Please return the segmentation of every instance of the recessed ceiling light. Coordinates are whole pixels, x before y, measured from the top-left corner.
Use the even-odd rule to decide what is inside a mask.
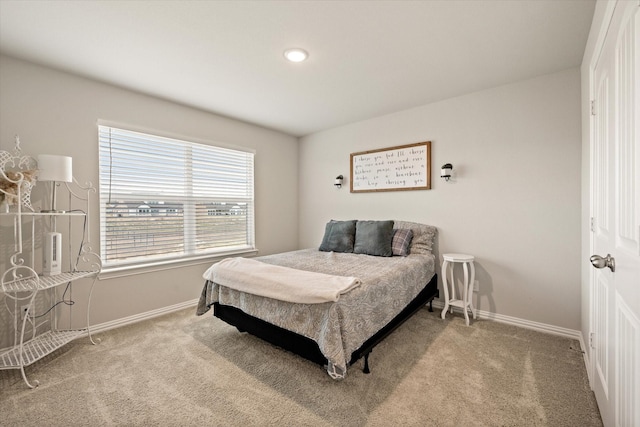
[[[301,62],[307,59],[308,55],[308,54],[305,50],[298,48],[294,48],[290,49],[287,49],[284,53],[285,58],[290,61],[293,62]]]

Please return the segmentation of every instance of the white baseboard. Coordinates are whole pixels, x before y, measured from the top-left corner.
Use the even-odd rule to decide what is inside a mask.
[[[588,356],[584,342],[580,331],[532,321],[515,317],[489,312],[481,310],[477,310],[477,315],[479,319],[492,320],[498,322],[561,336],[578,340],[581,348],[585,355],[585,362],[588,362]],[[139,322],[190,307],[195,307],[199,299],[194,299],[188,301],[123,318],[91,326],[92,333],[95,333]],[[445,304],[434,299],[433,304],[434,308],[442,309]],[[454,307],[454,311],[463,312],[460,308]]]
[[[198,302],[198,298],[173,305],[122,318],[94,325],[91,325],[91,333],[97,333],[132,324],[177,311],[183,309],[196,306]]]
[[[481,319],[490,320],[511,325],[539,331],[578,340],[582,349],[586,355],[585,346],[580,331],[532,321],[515,317],[498,314],[481,310],[477,310],[477,316]],[[142,321],[190,307],[195,307],[199,299],[194,299],[185,302],[130,316],[91,326],[92,333],[104,331],[118,327],[124,326]],[[445,305],[441,302],[434,300],[433,304],[434,308],[442,309]],[[454,307],[454,311],[462,313],[461,309]]]
[[[584,341],[582,334],[580,334],[579,340],[580,344],[587,373],[589,385],[592,391],[593,389],[592,376],[592,372],[590,360],[589,355],[590,354],[587,350],[587,347]]]
[[[578,340],[581,342],[581,346],[584,352],[584,347],[582,341],[582,335],[580,331],[532,321],[515,317],[494,313],[476,309],[477,317],[481,319],[490,320],[511,325],[539,331]],[[433,306],[441,309],[445,306],[443,302],[434,300]],[[454,307],[454,311],[462,313],[462,309]]]

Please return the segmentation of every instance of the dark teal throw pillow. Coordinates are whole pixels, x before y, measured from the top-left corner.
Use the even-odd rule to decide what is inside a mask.
[[[392,250],[392,242],[394,221],[390,220],[386,221],[357,221],[355,237],[355,242],[353,252],[359,254],[364,254],[376,256],[382,256],[389,257],[393,255]]]
[[[332,220],[326,224],[324,237],[319,248],[320,251],[332,252],[341,252],[352,253],[354,248],[356,225],[356,220],[340,221]]]

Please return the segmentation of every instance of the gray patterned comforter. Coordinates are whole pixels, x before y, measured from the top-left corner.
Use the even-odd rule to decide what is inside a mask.
[[[332,378],[344,378],[352,352],[393,319],[420,292],[433,276],[435,271],[435,257],[430,254],[412,254],[406,257],[380,257],[348,253],[321,252],[316,249],[307,249],[260,257],[254,259],[267,263],[303,270],[343,276],[354,276],[361,279],[362,285],[341,296],[338,301],[318,304],[296,304],[239,292],[207,281],[204,286],[197,310],[198,315],[206,313],[214,302],[239,308],[246,313],[314,340],[328,361],[327,371]]]

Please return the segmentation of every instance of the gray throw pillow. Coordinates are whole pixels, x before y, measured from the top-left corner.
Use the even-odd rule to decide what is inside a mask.
[[[332,220],[326,224],[324,237],[319,248],[320,251],[331,252],[344,252],[351,253],[353,252],[356,227],[356,220],[340,221]]]
[[[357,221],[354,248],[353,252],[359,254],[364,254],[376,256],[383,256],[388,257],[392,256],[392,242],[394,221],[390,220],[386,221]]]

